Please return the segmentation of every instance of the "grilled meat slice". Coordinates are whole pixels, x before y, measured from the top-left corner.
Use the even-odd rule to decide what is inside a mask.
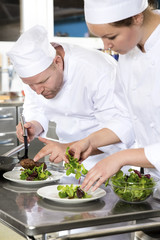
[[[33,159],[26,158],[26,159],[21,160],[20,163],[21,166],[26,169],[31,169],[32,170],[35,166],[38,167],[42,165],[44,163],[44,171],[47,167],[46,163],[43,162],[34,162]]]

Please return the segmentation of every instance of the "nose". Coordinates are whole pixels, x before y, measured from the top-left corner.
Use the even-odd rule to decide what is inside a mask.
[[[41,86],[35,85],[37,84],[34,84],[30,85],[30,86],[32,90],[34,90],[39,96],[43,91],[43,87]]]
[[[106,39],[102,39],[104,46],[105,49],[112,49],[113,48],[113,44],[110,40]]]

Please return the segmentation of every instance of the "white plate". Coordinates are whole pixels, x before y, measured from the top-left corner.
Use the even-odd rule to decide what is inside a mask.
[[[21,171],[19,170],[12,170],[14,171],[5,172],[3,175],[4,178],[13,182],[14,182],[27,185],[35,185],[47,183],[53,182],[58,180],[62,178],[63,175],[64,177],[64,173],[62,173],[55,171],[50,171],[52,175],[50,176],[45,180],[33,181],[21,180],[20,177]]]
[[[100,188],[93,192],[92,193],[90,189],[87,193],[92,195],[92,197],[90,198],[78,199],[74,199],[60,198],[58,194],[57,186],[60,186],[58,185],[53,185],[51,186],[46,186],[41,188],[37,190],[37,194],[43,198],[61,203],[68,204],[73,204],[83,203],[95,200],[100,198],[106,195],[106,191]],[[73,186],[78,186],[76,185],[75,185]]]

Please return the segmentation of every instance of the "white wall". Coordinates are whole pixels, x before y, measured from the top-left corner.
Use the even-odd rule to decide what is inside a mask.
[[[20,25],[20,32],[22,33],[24,32],[35,25],[40,24],[38,25],[43,25],[46,29],[49,35],[49,36],[53,36],[54,30],[54,21],[53,12],[54,14],[53,7],[53,0],[21,0],[20,3],[20,20],[21,18]]]

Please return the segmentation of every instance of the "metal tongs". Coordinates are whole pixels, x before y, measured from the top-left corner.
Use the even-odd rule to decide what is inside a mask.
[[[21,159],[25,159],[28,158],[28,142],[27,137],[28,135],[27,130],[24,126],[25,122],[25,118],[24,117],[22,113],[20,119],[23,131],[24,142],[25,152],[24,156],[22,157],[21,158]]]

